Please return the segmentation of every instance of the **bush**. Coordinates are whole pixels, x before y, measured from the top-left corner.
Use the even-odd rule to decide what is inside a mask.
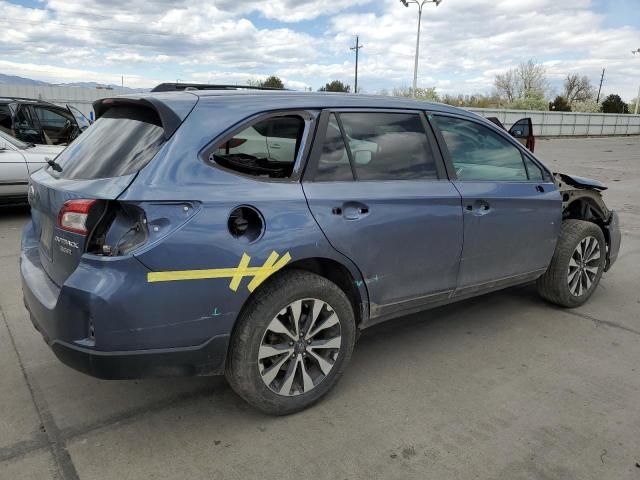
[[[573,110],[564,97],[559,95],[554,99],[554,101],[549,103],[549,110],[552,111],[569,112]]]
[[[628,105],[623,101],[619,95],[615,94],[611,94],[605,98],[601,106],[601,111],[604,113],[629,113]]]
[[[573,103],[572,110],[573,112],[588,113],[595,113],[600,112],[600,105],[596,101],[592,99],[593,100],[579,101]]]

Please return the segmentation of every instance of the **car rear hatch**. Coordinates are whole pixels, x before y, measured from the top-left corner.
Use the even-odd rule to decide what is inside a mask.
[[[82,256],[91,245],[92,239],[104,218],[122,216],[131,218],[132,226],[139,221],[135,207],[119,204],[116,199],[127,189],[139,171],[155,157],[191,110],[197,101],[197,97],[183,93],[183,98],[173,104],[156,99],[120,97],[98,101],[94,105],[97,121],[54,159],[48,159],[49,165],[33,174],[28,191],[34,229],[43,268],[54,283],[60,287],[77,267]],[[134,227],[123,226],[121,231],[123,235]]]

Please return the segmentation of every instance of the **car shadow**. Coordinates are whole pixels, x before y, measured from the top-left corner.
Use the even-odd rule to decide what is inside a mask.
[[[7,220],[18,219],[23,218],[30,215],[30,206],[27,204],[0,204],[0,217]]]

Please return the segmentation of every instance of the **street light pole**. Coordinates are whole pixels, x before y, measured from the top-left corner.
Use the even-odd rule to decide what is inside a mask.
[[[639,86],[637,98],[636,99],[636,103],[634,111],[634,114],[638,114],[639,105],[640,101],[640,88]],[[640,48],[639,48],[636,50],[632,51],[632,54],[639,54],[640,56]]]
[[[417,80],[419,57],[421,23],[422,9],[426,3],[434,3],[437,7],[441,2],[443,0],[424,0],[420,1],[416,0],[400,0],[405,7],[409,7],[409,4],[414,4],[418,5],[418,23],[416,45],[415,55],[414,70],[413,84],[412,91],[412,96],[414,99],[416,95],[417,85]]]

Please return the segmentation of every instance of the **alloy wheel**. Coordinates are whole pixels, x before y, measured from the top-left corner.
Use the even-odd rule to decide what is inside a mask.
[[[325,379],[333,368],[338,357],[342,341],[340,320],[331,306],[322,300],[309,298],[294,301],[281,310],[271,321],[265,330],[258,353],[258,366],[261,378],[267,387],[275,393],[284,396],[294,396],[309,392]]]
[[[588,236],[580,241],[576,247],[569,262],[567,277],[568,286],[572,295],[578,297],[589,291],[599,271],[600,266],[601,250],[598,240],[592,236]]]

